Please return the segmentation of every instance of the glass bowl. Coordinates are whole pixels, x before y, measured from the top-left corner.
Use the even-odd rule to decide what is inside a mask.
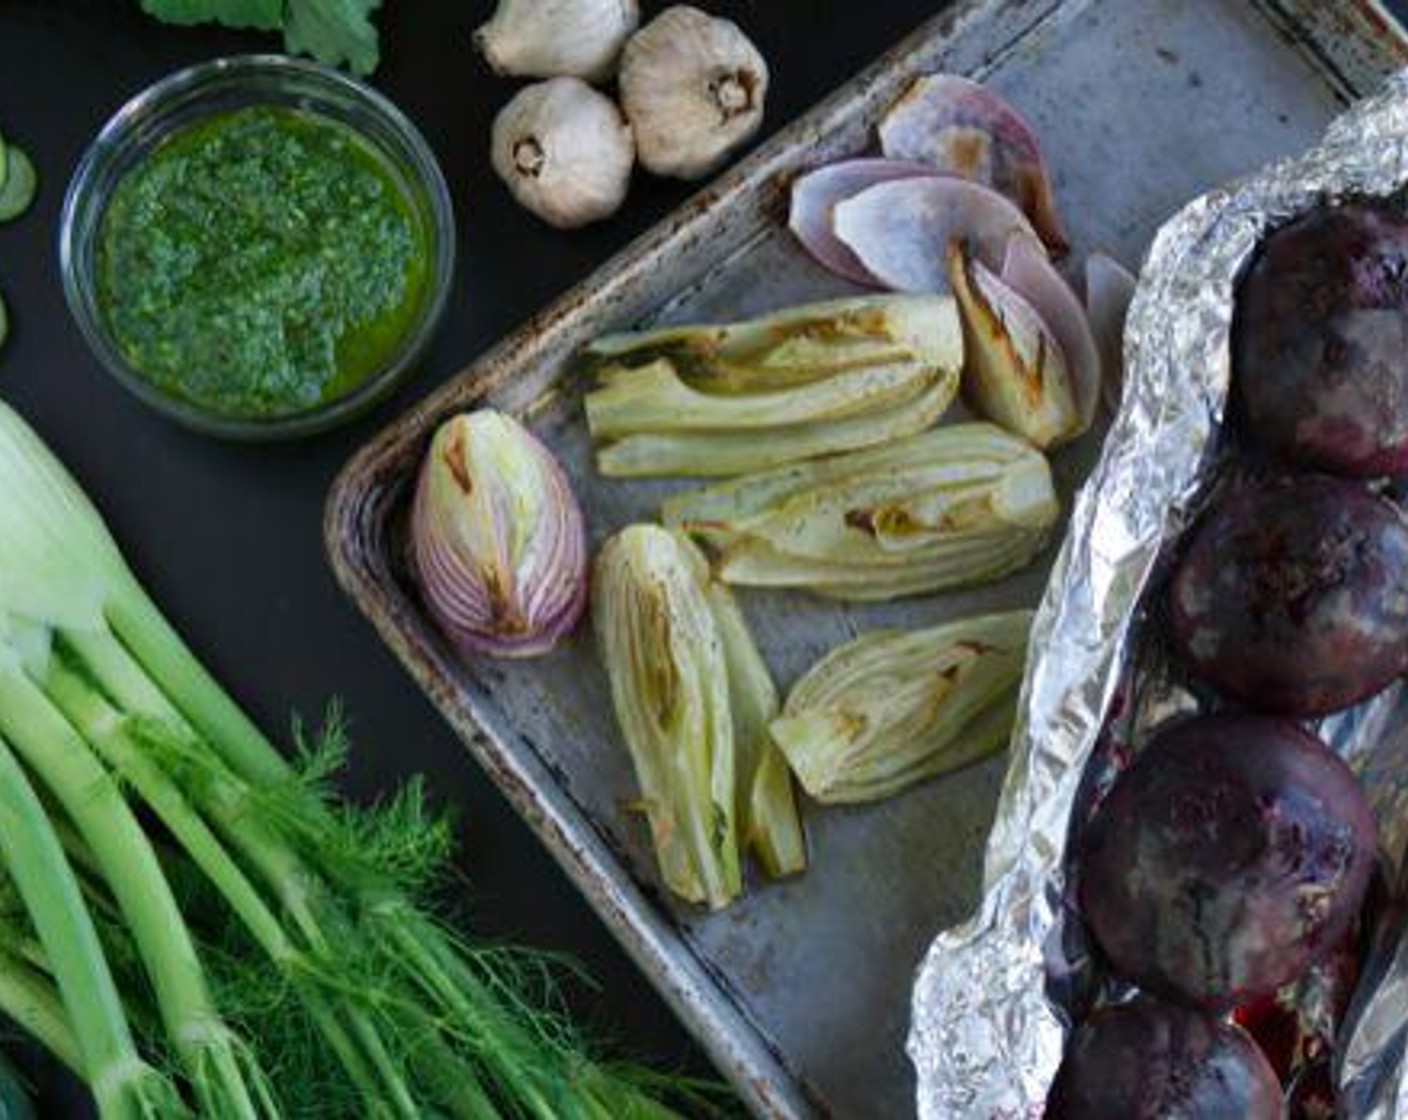
[[[109,120],[81,160],[65,198],[60,234],[60,259],[66,302],[95,355],[123,386],[156,410],[193,429],[231,439],[258,440],[286,439],[321,432],[352,418],[382,398],[408,374],[424,352],[444,312],[453,276],[456,235],[453,208],[443,174],[423,136],[395,105],[377,91],[337,71],[309,62],[278,55],[249,55],[216,60],[179,71],[136,95]],[[259,419],[220,414],[166,393],[140,375],[121,355],[98,300],[98,250],[106,210],[118,181],[171,135],[211,115],[255,105],[275,105],[318,113],[352,129],[384,159],[421,224],[429,254],[426,289],[400,343],[381,366],[342,395],[300,412]]]

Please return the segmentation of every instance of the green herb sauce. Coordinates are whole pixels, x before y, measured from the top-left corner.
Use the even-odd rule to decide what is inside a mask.
[[[179,131],[120,179],[103,220],[98,261],[98,299],[119,350],[131,367],[160,391],[214,413],[242,419],[271,419],[303,412],[343,396],[381,368],[400,346],[425,300],[430,258],[428,231],[394,172],[371,146],[345,125],[324,116],[281,107],[260,106],[223,113]]]

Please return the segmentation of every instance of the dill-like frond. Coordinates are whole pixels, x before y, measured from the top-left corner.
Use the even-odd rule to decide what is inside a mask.
[[[694,1098],[707,1099],[692,1083],[664,1076],[648,1083],[624,1068],[600,1066],[572,1020],[560,984],[572,968],[564,958],[517,948],[474,943],[457,932],[460,917],[445,900],[455,880],[453,830],[448,816],[432,810],[419,780],[370,807],[340,801],[333,785],[350,752],[346,725],[336,705],[315,735],[295,723],[296,761],[286,780],[254,786],[234,773],[192,732],[151,717],[129,717],[129,732],[196,803],[219,797],[238,804],[240,814],[278,838],[304,865],[325,879],[307,885],[324,943],[310,959],[309,983],[366,1012],[396,1066],[417,1072],[420,1086],[454,1116],[457,1090],[426,1065],[452,1066],[460,1078],[482,1088],[491,1113],[514,1120],[595,1120],[596,1116],[665,1120],[677,1114],[661,1100],[676,1099],[692,1114],[705,1115]],[[257,1039],[258,1057],[278,1086],[290,1115],[319,1120],[355,1114],[355,1088],[343,1077],[344,1100],[301,1099],[300,1085],[324,1085],[339,1067],[288,978],[259,961],[259,951],[198,870],[179,857],[169,869],[203,947],[217,1003],[230,1024]]]

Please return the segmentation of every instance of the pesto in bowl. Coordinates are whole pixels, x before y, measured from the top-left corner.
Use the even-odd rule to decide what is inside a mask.
[[[320,432],[358,415],[402,381],[423,355],[444,312],[454,271],[455,219],[442,172],[423,137],[391,102],[371,88],[327,67],[285,57],[255,55],[218,60],[175,73],[132,99],[108,122],[79,165],[65,201],[59,248],[67,303],[96,357],[122,385],[147,404],[189,427],[230,439],[283,439]]]
[[[315,113],[274,105],[240,108],[197,122],[172,135],[119,180],[102,222],[98,252],[98,304],[117,348],[134,372],[162,392],[230,418],[268,419],[301,413],[347,394],[384,365],[413,325],[427,284],[428,239],[408,198],[381,156],[346,125]]]

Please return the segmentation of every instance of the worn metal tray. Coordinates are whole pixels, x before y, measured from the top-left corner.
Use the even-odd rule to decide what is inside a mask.
[[[571,357],[583,343],[605,330],[651,321],[740,316],[847,289],[807,261],[782,227],[786,181],[801,169],[867,148],[878,116],[916,73],[943,69],[972,74],[995,85],[1029,115],[1041,134],[1078,254],[1098,246],[1136,263],[1154,231],[1186,198],[1312,142],[1341,105],[1408,60],[1404,36],[1380,6],[1367,0],[972,0],[941,15],[375,439],[346,467],[329,500],[326,540],[339,578],[480,761],[760,1116],[883,1119],[913,1115],[913,1077],[903,1053],[912,973],[933,932],[960,919],[975,900],[982,847],[1004,766],[996,758],[879,806],[843,812],[806,807],[812,868],[799,880],[755,887],[726,913],[711,916],[673,903],[658,888],[645,830],[621,808],[635,787],[588,627],[553,657],[526,665],[458,664],[428,622],[404,576],[402,546],[407,486],[431,431],[448,413],[486,403],[524,414],[564,459],[586,509],[594,543],[628,522],[651,517],[672,484],[609,482],[594,474]],[[866,608],[838,607],[795,595],[747,594],[743,600],[765,655],[784,689],[820,654],[864,627],[929,621],[982,609],[1036,602],[1046,575],[1045,563],[994,588]],[[1093,457],[1093,439],[1056,463],[1067,495]]]

